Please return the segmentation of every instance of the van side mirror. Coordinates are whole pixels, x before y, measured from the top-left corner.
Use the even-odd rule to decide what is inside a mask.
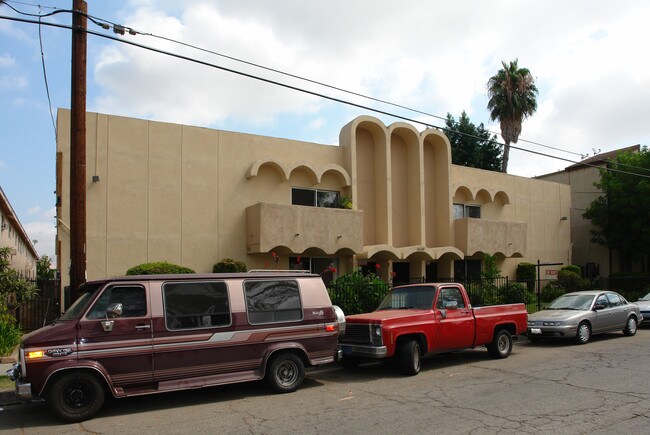
[[[107,309],[107,313],[106,314],[107,318],[112,318],[119,317],[122,315],[123,311],[123,307],[121,303],[114,303],[110,305],[109,305]]]

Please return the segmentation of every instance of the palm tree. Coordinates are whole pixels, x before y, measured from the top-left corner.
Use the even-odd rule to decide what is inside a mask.
[[[503,68],[488,80],[487,87],[489,100],[487,105],[492,121],[499,120],[502,136],[505,144],[502,162],[502,172],[507,172],[510,148],[510,143],[516,143],[520,134],[523,120],[534,113],[537,108],[536,98],[538,93],[533,76],[527,68],[518,68],[518,58],[508,64],[502,61]]]

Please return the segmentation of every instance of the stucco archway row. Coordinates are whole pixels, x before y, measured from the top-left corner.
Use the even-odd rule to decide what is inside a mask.
[[[259,171],[262,166],[268,166],[278,171],[285,181],[289,181],[292,173],[297,169],[303,169],[311,176],[314,185],[320,183],[324,174],[331,172],[335,173],[342,177],[344,182],[343,187],[349,187],[351,184],[351,178],[348,172],[344,168],[339,165],[333,164],[327,164],[317,168],[312,164],[305,161],[284,163],[272,158],[266,158],[258,160],[252,164],[247,173],[247,178],[252,178],[258,175]]]
[[[471,201],[480,200],[482,197],[484,203],[491,202],[499,202],[503,205],[510,204],[510,195],[506,192],[502,190],[481,188],[472,188],[466,185],[453,185],[454,198],[460,194],[467,197]]]
[[[374,258],[391,260],[396,261],[402,260],[417,259],[428,261],[433,261],[441,259],[444,256],[460,259],[464,258],[464,253],[460,250],[452,246],[439,247],[433,248],[428,248],[421,246],[413,246],[398,248],[387,245],[377,245],[373,246],[366,246],[362,255],[363,258],[370,259]]]

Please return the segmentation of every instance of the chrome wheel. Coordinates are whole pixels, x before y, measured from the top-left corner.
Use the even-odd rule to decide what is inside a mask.
[[[578,326],[577,333],[577,342],[580,344],[585,344],[590,340],[591,334],[591,330],[589,324],[588,324],[584,322]]]
[[[632,336],[636,334],[637,330],[638,327],[637,322],[635,317],[632,317],[628,318],[626,326],[624,330],[623,331],[626,336]]]

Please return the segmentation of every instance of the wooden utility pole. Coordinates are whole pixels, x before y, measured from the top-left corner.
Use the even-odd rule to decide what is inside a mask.
[[[86,281],[86,82],[87,48],[87,3],[83,0],[73,0],[73,22],[71,58],[71,115],[70,138],[70,194],[69,198],[70,216],[70,254],[71,258],[70,273],[70,303],[79,297],[78,287]]]

